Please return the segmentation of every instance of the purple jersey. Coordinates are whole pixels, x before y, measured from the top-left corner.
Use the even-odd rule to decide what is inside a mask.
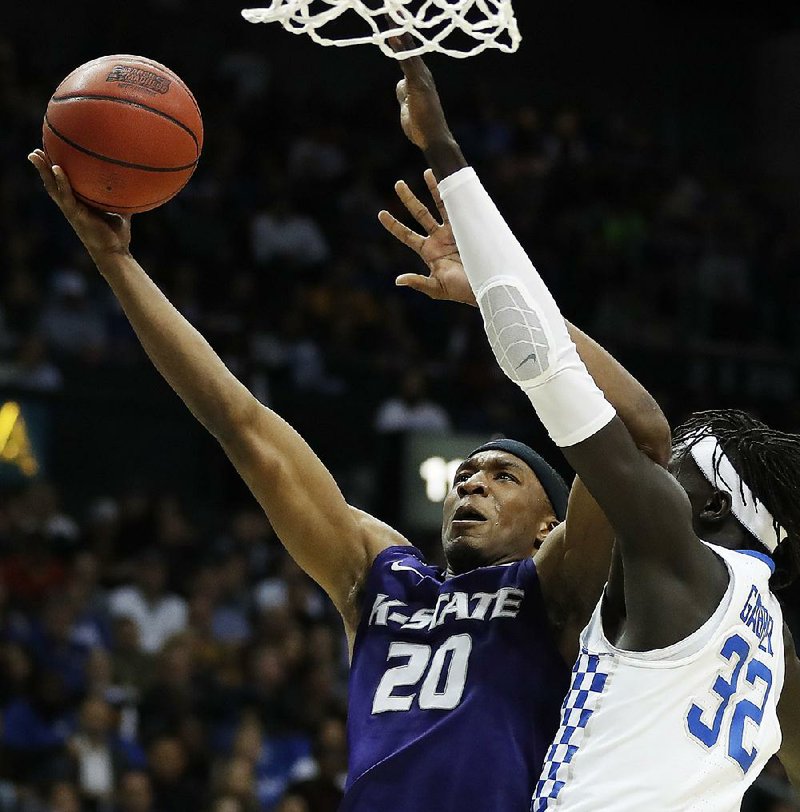
[[[547,750],[558,727],[560,708],[568,687],[569,669],[558,652],[548,621],[535,567],[531,559],[482,568],[448,579],[440,568],[429,566],[415,547],[391,547],[378,554],[365,583],[362,614],[355,642],[351,672],[348,731],[350,756],[346,796],[339,812],[510,812],[527,810]]]

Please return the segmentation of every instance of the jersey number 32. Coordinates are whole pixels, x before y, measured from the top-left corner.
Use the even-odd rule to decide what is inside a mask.
[[[705,710],[696,704],[692,704],[686,719],[688,731],[696,739],[708,748],[715,747],[721,738],[727,739],[727,753],[746,773],[755,761],[758,751],[756,747],[746,748],[744,742],[747,720],[757,730],[761,724],[772,686],[773,677],[770,668],[759,659],[750,659],[750,645],[736,633],[726,640],[719,655],[731,664],[730,677],[719,673],[711,689],[719,699],[715,712]],[[730,702],[740,689],[740,681],[743,671],[745,684],[742,689],[747,690],[751,699],[740,698],[734,703],[732,714],[726,714]],[[723,721],[729,718],[728,730],[723,732]],[[758,704],[750,700],[761,697]]]

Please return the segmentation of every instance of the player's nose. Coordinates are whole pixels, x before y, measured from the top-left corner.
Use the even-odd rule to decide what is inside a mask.
[[[467,479],[459,483],[456,490],[460,498],[469,495],[484,495],[487,491],[486,481],[480,472],[477,472]]]

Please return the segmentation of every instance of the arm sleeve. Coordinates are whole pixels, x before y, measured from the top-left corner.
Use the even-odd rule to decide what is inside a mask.
[[[571,446],[595,434],[613,419],[615,411],[596,384],[578,354],[558,306],[524,250],[513,234],[471,167],[467,167],[444,179],[439,185],[466,273],[479,305],[490,345],[503,372],[526,393],[553,441],[561,447]]]

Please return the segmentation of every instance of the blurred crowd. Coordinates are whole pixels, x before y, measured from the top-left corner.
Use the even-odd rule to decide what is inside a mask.
[[[234,506],[201,527],[190,504],[136,487],[66,510],[58,486],[42,481],[0,496],[0,810],[18,812],[325,812],[336,808],[344,781],[347,652],[338,620],[324,597],[284,554],[264,517],[253,505]],[[526,435],[531,407],[508,390],[488,350],[476,312],[394,289],[394,276],[423,266],[380,228],[375,214],[384,207],[401,214],[391,186],[401,176],[421,190],[422,160],[400,134],[391,86],[380,99],[346,94],[310,99],[301,76],[283,76],[262,52],[238,47],[208,29],[200,43],[175,42],[177,65],[198,96],[207,126],[206,150],[195,177],[178,198],[158,212],[133,218],[133,251],[173,301],[264,403],[291,392],[319,413],[334,410],[343,433],[379,437],[417,428]],[[519,92],[501,99],[487,83],[452,89],[446,100],[457,137],[570,319],[610,348],[652,390],[673,422],[702,407],[745,406],[782,429],[800,430],[798,232],[753,177],[733,177],[709,151],[684,155],[630,115],[539,105],[520,81]],[[57,395],[76,376],[92,370],[100,386],[107,371],[147,363],[119,309],[23,158],[38,142],[42,113],[54,84],[82,58],[86,37],[76,14],[61,40],[77,57],[56,74],[56,55],[31,52],[0,30],[0,387]],[[776,762],[749,796],[747,812],[782,812],[796,808]],[[171,2],[153,2],[151,12],[169,17]],[[380,498],[364,484],[366,507]],[[215,60],[203,59],[201,48],[214,46]],[[360,421],[368,404],[372,430]]]
[[[0,810],[20,812],[188,812],[254,812],[265,810],[334,812],[340,799],[347,763],[345,728],[347,652],[338,618],[320,591],[292,562],[275,539],[262,512],[246,507],[231,515],[215,535],[202,534],[176,499],[151,497],[135,490],[91,505],[85,522],[78,523],[60,509],[57,491],[41,481],[5,501],[0,512]]]
[[[277,384],[324,398],[360,394],[382,400],[401,396],[406,373],[418,375],[418,398],[431,389],[454,428],[482,431],[526,419],[525,404],[497,402],[498,375],[482,338],[480,322],[469,308],[434,303],[392,286],[396,274],[423,267],[414,255],[382,230],[375,218],[381,207],[401,213],[391,187],[400,176],[421,190],[422,157],[401,136],[391,86],[365,109],[363,94],[309,98],[299,77],[282,76],[262,53],[220,49],[220,58],[195,68],[191,79],[207,123],[206,148],[196,175],[180,196],[157,213],[134,218],[133,250],[174,302],[263,400]],[[567,317],[614,350],[652,389],[675,421],[698,406],[750,406],[786,429],[800,425],[797,366],[800,327],[793,310],[800,288],[795,269],[800,241],[788,218],[764,193],[755,177],[733,177],[714,154],[714,146],[684,154],[636,121],[635,112],[591,115],[573,106],[538,106],[521,81],[519,93],[499,97],[489,83],[449,87],[445,99],[461,145],[554,291]],[[58,391],[70,367],[142,363],[141,352],[110,294],[41,189],[24,155],[38,142],[41,118],[54,78],[27,69],[30,56],[7,40],[0,42],[0,109],[9,125],[0,134],[4,170],[0,187],[0,263],[0,382]]]

